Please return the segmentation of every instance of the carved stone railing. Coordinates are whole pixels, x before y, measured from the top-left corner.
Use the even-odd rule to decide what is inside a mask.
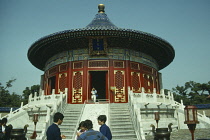
[[[141,108],[137,107],[138,104],[142,104],[142,103],[146,106],[150,104],[155,104],[158,106],[160,106],[164,104],[166,106],[170,106],[174,108],[175,109],[174,116],[177,119],[178,129],[187,129],[186,123],[185,125],[183,121],[185,119],[184,116],[184,111],[185,105],[184,105],[182,100],[181,99],[181,103],[175,101],[173,95],[174,94],[169,91],[166,96],[163,89],[162,89],[160,93],[161,94],[157,94],[155,89],[154,88],[153,93],[145,93],[143,87],[141,93],[133,93],[133,92],[128,86],[129,106],[130,104],[131,113],[133,117],[133,120],[135,127],[136,132],[139,133],[140,136],[142,140],[146,139],[145,138],[145,135],[143,131],[143,128],[140,123],[142,118],[141,115]],[[209,129],[210,125],[210,118],[206,117],[205,112],[204,110],[203,114],[198,113],[198,120],[203,123],[197,126],[201,128],[205,128],[204,124],[209,126],[208,127]]]
[[[146,140],[145,137],[143,130],[143,127],[140,122],[141,122],[141,116],[140,109],[137,108],[137,103],[136,105],[137,99],[136,101],[133,95],[133,93],[130,89],[130,87],[128,87],[128,91],[129,95],[128,97],[129,99],[129,103],[130,113],[132,117],[131,116],[133,123],[134,127],[137,137],[138,140]]]
[[[40,136],[40,139],[44,140],[45,138],[46,140],[46,131],[49,126],[53,123],[53,117],[56,112],[63,112],[65,108],[67,103],[67,98],[68,90],[66,87],[65,92],[66,93],[61,92],[60,94],[56,94],[55,96],[54,91],[52,94],[50,98],[49,97],[49,95],[47,95],[48,97],[46,98],[41,98],[45,100],[47,100],[45,99],[50,100],[51,98],[51,102],[49,102],[45,103],[45,104],[47,108],[47,114],[45,120],[46,118],[45,124],[43,124],[42,132]]]
[[[32,119],[32,115],[35,113],[42,114],[40,113],[46,112],[46,117],[45,115],[40,116],[39,119],[38,123],[41,122],[42,122],[42,124],[37,126],[37,129],[41,130],[41,134],[38,134],[37,138],[35,139],[40,140],[44,140],[46,137],[46,131],[49,125],[50,126],[53,122],[53,117],[56,112],[63,112],[63,111],[65,108],[67,103],[67,99],[68,89],[66,88],[64,93],[62,92],[58,94],[55,94],[55,90],[53,90],[51,95],[44,95],[44,91],[42,91],[40,96],[37,96],[37,93],[34,94],[34,97],[32,97],[32,93],[30,96],[29,94],[28,104],[27,104],[23,106],[23,103],[22,103],[20,108],[14,111],[12,111],[12,107],[9,114],[3,117],[8,119],[8,123],[12,122],[13,123],[19,122],[14,120],[16,120],[21,117],[26,116],[28,117],[24,120],[26,124],[29,123],[33,124]],[[13,125],[16,126],[15,124]],[[32,125],[31,128],[33,127]]]

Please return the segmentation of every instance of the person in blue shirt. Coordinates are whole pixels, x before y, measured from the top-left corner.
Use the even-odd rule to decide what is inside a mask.
[[[100,130],[100,131],[103,135],[107,137],[108,140],[111,140],[112,139],[112,135],[109,127],[105,124],[107,119],[106,115],[100,115],[98,118],[98,124],[101,125]]]
[[[58,112],[57,113],[56,112],[54,116],[53,120],[54,118],[54,123],[50,126],[48,128],[46,133],[47,137],[47,140],[61,140],[66,138],[66,137],[65,135],[61,135],[60,128],[59,129],[58,125],[61,125],[63,121],[64,115],[62,113]]]
[[[108,140],[101,132],[93,130],[92,127],[93,129],[93,125],[91,120],[85,120],[84,125],[82,125],[86,128],[86,132],[82,133],[83,134],[78,134],[78,136],[77,140]]]

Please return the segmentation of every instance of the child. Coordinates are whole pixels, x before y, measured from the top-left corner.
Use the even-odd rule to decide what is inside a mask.
[[[100,115],[98,118],[98,124],[101,125],[100,130],[100,131],[103,135],[107,137],[108,140],[111,140],[112,139],[112,135],[109,127],[105,124],[106,120],[107,120],[106,115]]]

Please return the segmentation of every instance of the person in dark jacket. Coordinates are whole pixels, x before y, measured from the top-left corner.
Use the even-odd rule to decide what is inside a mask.
[[[3,118],[1,121],[0,130],[0,140],[10,140],[10,133],[12,129],[12,125],[8,125],[7,127],[7,118]]]
[[[85,120],[84,125],[84,126],[86,130],[87,131],[81,134],[78,134],[78,139],[76,140],[108,140],[101,132],[93,130],[92,127],[93,129],[93,125],[91,120]]]
[[[55,112],[54,119],[54,123],[50,126],[48,128],[46,133],[47,137],[47,140],[61,140],[66,138],[66,137],[65,135],[61,135],[60,128],[59,129],[58,125],[61,125],[63,121],[64,117],[65,116],[61,113],[57,112],[56,114]]]
[[[100,131],[103,135],[107,137],[108,140],[111,140],[112,138],[112,134],[109,127],[105,124],[107,119],[106,115],[100,115],[98,118],[98,123],[100,126],[101,124]]]

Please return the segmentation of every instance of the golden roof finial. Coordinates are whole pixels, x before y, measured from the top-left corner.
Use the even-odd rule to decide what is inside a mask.
[[[99,4],[98,7],[99,10],[98,13],[105,13],[104,8],[105,10],[105,5],[103,4]]]

